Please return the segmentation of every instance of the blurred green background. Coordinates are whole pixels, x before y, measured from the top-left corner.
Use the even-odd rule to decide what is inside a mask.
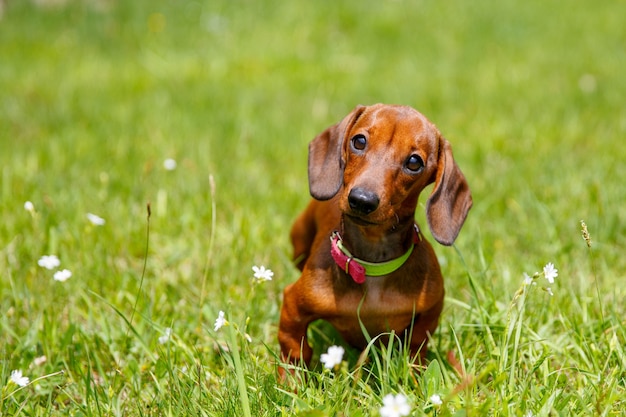
[[[626,229],[625,197],[626,69],[626,3],[617,1],[368,1],[225,1],[7,0],[0,23],[0,293],[3,376],[48,351],[49,371],[72,368],[64,354],[52,355],[71,342],[61,336],[71,328],[106,335],[106,346],[123,337],[123,330],[105,330],[112,319],[125,326],[102,299],[129,318],[139,296],[137,332],[148,339],[153,328],[175,325],[189,343],[210,344],[202,336],[220,309],[240,305],[240,316],[253,315],[249,331],[273,349],[282,288],[299,276],[289,261],[288,231],[293,220],[309,199],[306,175],[307,143],[319,132],[338,121],[356,105],[381,102],[411,105],[426,115],[448,139],[473,192],[474,206],[456,244],[464,262],[452,248],[435,247],[441,258],[449,297],[469,303],[468,271],[481,282],[487,303],[505,303],[521,283],[522,275],[554,261],[560,272],[555,298],[565,312],[575,308],[573,298],[586,300],[594,318],[605,305],[623,318]],[[56,253],[74,275],[64,286],[52,281],[35,263],[42,254]],[[250,296],[251,265],[272,267],[275,279]],[[146,245],[146,203],[151,202],[150,244],[145,281],[140,285]],[[593,240],[594,263],[590,265],[578,221],[585,219]],[[103,228],[92,227],[84,216],[89,211],[107,219]],[[442,323],[454,326],[461,318],[451,306]],[[178,161],[175,171],[163,169],[166,157]],[[36,216],[23,209],[24,201],[33,201]],[[426,227],[421,209],[417,221]]]

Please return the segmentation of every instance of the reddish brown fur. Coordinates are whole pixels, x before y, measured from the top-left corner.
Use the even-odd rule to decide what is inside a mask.
[[[392,331],[401,336],[410,336],[409,345],[412,353],[425,357],[428,335],[435,331],[443,305],[444,287],[439,265],[432,246],[423,237],[416,245],[408,261],[393,273],[380,277],[367,277],[365,284],[358,284],[335,264],[330,254],[330,235],[333,230],[341,231],[345,245],[355,257],[372,262],[382,262],[399,257],[407,251],[412,241],[415,210],[420,192],[429,184],[436,182],[427,204],[427,219],[433,235],[440,243],[448,245],[453,243],[472,204],[471,196],[466,180],[454,161],[450,146],[434,125],[418,112],[409,107],[377,104],[367,107],[359,106],[339,123],[325,130],[311,142],[309,150],[309,181],[311,194],[314,198],[292,226],[291,235],[295,259],[299,259],[300,279],[285,288],[278,335],[283,361],[310,363],[312,351],[307,342],[307,327],[314,320],[323,319],[331,323],[350,345],[360,348],[365,347],[366,341],[359,323],[359,317],[371,337]],[[378,200],[372,212],[351,206],[351,190],[363,190]],[[410,155],[418,155],[424,162],[424,168],[418,173],[408,170],[405,165]],[[366,136],[367,144],[364,150],[354,149],[351,139],[359,134]],[[364,297],[363,302],[357,318],[357,310]]]

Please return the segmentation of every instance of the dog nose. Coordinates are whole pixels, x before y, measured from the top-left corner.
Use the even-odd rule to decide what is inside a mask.
[[[365,189],[356,187],[352,189],[349,194],[348,199],[349,204],[351,209],[363,214],[368,214],[374,211],[378,208],[379,202],[379,197],[374,193]]]

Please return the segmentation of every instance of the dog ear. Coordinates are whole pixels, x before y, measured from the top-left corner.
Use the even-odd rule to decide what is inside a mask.
[[[345,159],[343,153],[343,144],[345,136],[348,131],[354,124],[366,108],[363,106],[358,106],[340,122],[330,127],[314,138],[309,145],[308,168],[308,173],[310,193],[315,199],[322,200],[327,200],[335,196],[342,184],[345,164]]]
[[[428,223],[434,238],[443,245],[449,246],[453,244],[461,228],[472,205],[472,199],[468,184],[463,174],[454,160],[451,147],[446,138],[440,137],[439,144],[439,154],[434,188],[427,202],[426,211]]]

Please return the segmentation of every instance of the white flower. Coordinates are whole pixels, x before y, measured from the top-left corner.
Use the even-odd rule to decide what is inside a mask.
[[[64,269],[60,271],[56,271],[53,276],[54,281],[64,282],[69,279],[72,275],[71,271],[67,269]]]
[[[158,342],[161,344],[165,344],[166,343],[170,340],[172,332],[172,329],[168,327],[168,328],[165,329],[164,335],[163,335],[158,338]]]
[[[50,270],[55,268],[59,266],[60,262],[57,256],[55,255],[46,255],[41,257],[38,261],[38,265],[45,268]]]
[[[30,381],[28,377],[23,376],[21,370],[15,370],[11,372],[11,374],[10,379],[16,384],[21,387],[28,385]]]
[[[177,167],[177,163],[174,159],[170,158],[168,158],[164,160],[163,165],[166,170],[171,171],[176,169]]]
[[[526,286],[533,284],[534,284],[534,281],[533,277],[529,276],[526,272],[524,272],[523,277],[524,277],[523,284]]]
[[[259,281],[267,281],[272,280],[273,275],[273,271],[269,269],[267,269],[263,266],[258,267],[253,265],[252,269],[254,272],[254,277]]]
[[[26,201],[24,204],[24,209],[28,211],[29,212],[33,213],[35,209],[33,203],[30,201]]]
[[[546,279],[550,284],[554,283],[554,279],[558,276],[558,271],[554,266],[552,263],[549,263],[544,266],[543,271],[544,275]]]
[[[104,225],[106,222],[104,219],[95,214],[91,213],[87,213],[87,215],[86,215],[88,219],[93,225],[100,226]]]
[[[397,417],[406,416],[410,414],[411,408],[405,396],[401,394],[394,395],[392,394],[387,394],[383,399],[383,407],[380,408],[380,413],[381,417]]]
[[[558,275],[558,271],[555,267],[553,263],[550,262],[544,266],[543,271],[544,276],[550,283],[554,283],[554,279],[559,276]]]
[[[214,331],[217,331],[226,324],[226,320],[224,316],[226,314],[222,311],[219,311],[218,317],[215,322],[214,329]]]
[[[545,287],[546,293],[547,291],[549,295],[552,296],[554,295],[551,289],[551,287],[547,287],[546,289]]]
[[[47,360],[47,358],[44,354],[43,356],[37,357],[33,360],[34,365],[39,366],[43,365]]]
[[[440,406],[443,403],[441,398],[440,395],[436,394],[433,394],[429,399],[432,404],[436,406]]]
[[[334,368],[337,365],[341,364],[343,356],[345,352],[344,348],[340,346],[330,346],[326,354],[321,354],[320,359],[325,368],[330,369]]]

